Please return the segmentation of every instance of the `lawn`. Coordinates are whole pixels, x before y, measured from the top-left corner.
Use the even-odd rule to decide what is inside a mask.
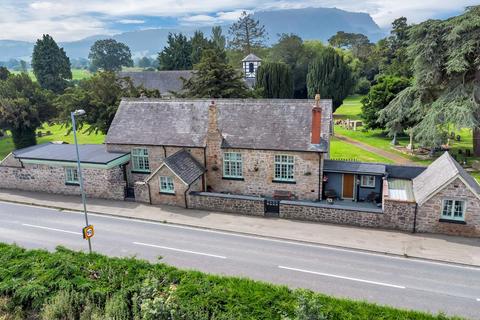
[[[56,125],[44,125],[41,129],[37,130],[37,133],[41,131],[44,135],[48,130],[53,134],[44,136],[36,138],[38,144],[54,141],[64,141],[69,143],[73,143],[73,133],[71,132],[67,136],[67,129],[58,124]],[[87,127],[85,126],[82,130],[78,132],[77,136],[79,144],[99,144],[104,143],[105,135],[101,134],[97,134],[93,133],[89,135],[85,133],[83,133]],[[2,159],[12,151],[14,150],[13,142],[11,137],[8,137],[0,139],[0,160]]]
[[[335,111],[334,116],[337,119],[343,119],[360,120],[361,118],[361,106],[362,106],[361,102],[360,102],[363,97],[364,96],[353,96],[346,99],[345,99],[342,105]]]
[[[83,69],[72,69],[72,80],[80,80],[85,79],[91,77],[92,73],[90,71]],[[33,79],[32,80],[36,81],[36,78],[34,74],[32,69],[31,68],[28,72],[29,76]],[[19,71],[9,71],[14,74],[18,74],[22,72]]]
[[[331,138],[330,153],[330,158],[333,160],[343,160],[352,161],[369,162],[390,163],[394,163],[388,159],[378,155],[364,150],[358,147],[352,145],[346,142],[339,140],[334,137]]]

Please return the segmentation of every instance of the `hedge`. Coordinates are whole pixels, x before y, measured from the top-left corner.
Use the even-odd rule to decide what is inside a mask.
[[[27,250],[14,245],[0,244],[0,319],[116,319],[173,319],[277,319],[281,320],[294,319],[304,320],[337,319],[457,319],[442,315],[434,316],[419,312],[400,310],[368,303],[334,298],[304,290],[293,290],[286,287],[241,278],[210,275],[194,271],[185,271],[160,263],[153,263],[133,258],[115,258],[72,251],[59,246],[55,252],[40,250]]]

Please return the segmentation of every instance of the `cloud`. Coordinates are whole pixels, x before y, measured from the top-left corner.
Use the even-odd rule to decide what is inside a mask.
[[[144,24],[145,22],[145,20],[135,19],[123,19],[116,21],[121,24]]]
[[[125,0],[0,0],[0,39],[34,40],[44,33],[48,33],[61,41],[74,40],[97,34],[111,34],[115,32],[112,27],[113,23],[127,24],[144,24],[147,17],[172,17],[178,19],[179,24],[196,25],[226,23],[236,20],[244,9],[252,11],[292,8],[321,7],[332,7],[352,11],[369,13],[381,27],[388,28],[394,19],[401,16],[406,16],[410,22],[419,22],[429,18],[449,15],[462,11],[466,6],[478,4],[478,0],[365,0],[361,1],[355,0],[201,0],[145,0],[139,1]]]

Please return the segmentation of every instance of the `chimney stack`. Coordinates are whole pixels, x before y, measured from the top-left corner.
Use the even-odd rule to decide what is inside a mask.
[[[212,101],[209,107],[208,114],[208,133],[214,133],[219,132],[218,121],[218,112],[217,107],[215,103],[215,101]]]
[[[316,94],[315,97],[315,105],[312,109],[312,115],[311,136],[311,144],[320,144],[321,138],[322,110],[320,104],[320,94]]]

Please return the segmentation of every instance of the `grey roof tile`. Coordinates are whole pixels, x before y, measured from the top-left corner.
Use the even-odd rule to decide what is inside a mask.
[[[176,153],[166,158],[164,162],[167,166],[187,184],[189,185],[205,172],[205,168],[188,152],[185,150],[181,150]]]
[[[13,153],[15,157],[20,159],[39,160],[54,161],[73,162],[77,161],[75,146],[74,144],[62,144],[46,143],[14,151]],[[80,158],[82,163],[101,164],[107,164],[112,161],[128,154],[129,153],[107,152],[105,145],[99,144],[79,144],[79,150]]]
[[[384,175],[386,172],[386,164],[371,163],[355,162],[344,161],[328,160],[324,160],[324,171],[331,172],[338,172],[359,173],[377,175]]]
[[[183,82],[181,78],[189,79],[193,76],[193,71],[189,70],[173,70],[171,71],[160,71],[120,72],[117,74],[121,77],[130,77],[135,85],[137,86],[141,85],[147,89],[157,89],[162,96],[166,96],[171,95],[171,92],[180,92],[183,88]]]
[[[444,154],[427,167],[425,171],[413,179],[413,188],[416,200],[419,204],[423,204],[431,195],[435,193],[447,184],[451,180],[458,176],[462,177],[468,185],[478,196],[480,193],[480,186],[471,175],[466,172],[464,168],[459,165],[447,151]]]
[[[242,62],[249,61],[262,61],[262,59],[255,55],[256,54],[251,53],[250,54],[246,56],[246,57],[242,59]]]
[[[332,119],[332,105],[331,100],[322,100],[321,105],[323,110],[322,121],[322,141],[320,145],[314,145],[310,144],[311,122],[311,110],[315,101],[310,100],[226,99],[215,100],[218,110],[218,117],[219,127],[224,139],[224,147],[253,149],[327,152],[328,148]],[[193,100],[123,99],[107,135],[106,142],[113,144],[160,145],[192,147],[204,147],[208,123],[208,107],[212,101],[205,99]]]

